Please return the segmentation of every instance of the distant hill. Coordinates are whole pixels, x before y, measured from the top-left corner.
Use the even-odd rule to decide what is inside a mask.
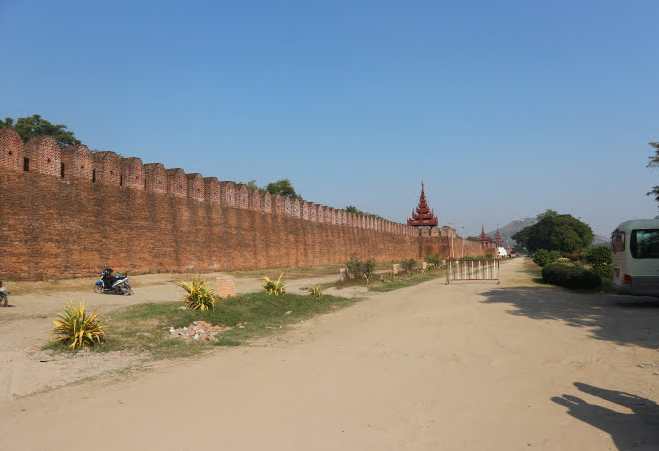
[[[504,226],[499,228],[501,234],[504,241],[508,240],[508,244],[512,247],[517,243],[510,237],[526,227],[537,223],[537,218],[533,217],[530,218],[522,218],[516,219]],[[593,246],[609,245],[610,241],[609,238],[595,234],[593,242]],[[493,238],[497,229],[486,233],[489,237]]]
[[[512,247],[515,245],[515,241],[511,237],[518,232],[524,228],[533,224],[537,223],[537,219],[534,217],[529,218],[522,218],[516,219],[506,225],[498,228],[501,234],[505,244],[506,240],[508,240],[508,244]],[[496,232],[496,228],[495,230],[486,233],[489,237],[493,238]]]

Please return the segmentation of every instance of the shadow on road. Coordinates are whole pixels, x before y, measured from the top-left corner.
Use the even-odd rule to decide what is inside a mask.
[[[631,344],[659,350],[659,336],[656,332],[659,327],[659,300],[652,298],[571,292],[559,289],[526,286],[502,288],[480,293],[488,298],[484,303],[497,303],[510,304],[515,307],[509,313],[536,319],[561,320],[574,327],[590,327],[592,337],[621,344]]]
[[[621,413],[595,404],[591,404],[578,397],[565,394],[561,397],[551,397],[553,402],[568,408],[568,414],[601,430],[610,434],[615,444],[619,450],[636,449],[659,450],[659,406],[653,401],[629,393],[604,389],[576,381],[574,384],[580,391],[618,405],[632,411],[629,413]]]

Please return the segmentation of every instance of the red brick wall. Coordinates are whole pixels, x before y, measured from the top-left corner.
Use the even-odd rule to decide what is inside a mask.
[[[418,257],[420,238],[326,223],[314,222],[283,214],[270,214],[187,198],[78,179],[64,179],[34,172],[24,172],[0,167],[0,279],[31,279],[54,278],[97,274],[105,262],[119,271],[147,272],[166,271],[200,271],[317,265],[347,261],[350,255],[386,261]]]

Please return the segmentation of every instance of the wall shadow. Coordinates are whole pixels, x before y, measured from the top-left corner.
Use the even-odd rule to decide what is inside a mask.
[[[479,293],[488,298],[482,303],[499,303],[512,305],[515,309],[509,310],[510,314],[524,316],[535,319],[561,320],[574,327],[592,327],[591,335],[595,338],[625,345],[632,344],[648,348],[659,349],[659,336],[656,332],[659,328],[659,299],[648,297],[639,297],[593,293],[580,293],[559,289],[528,286],[501,288]]]
[[[594,404],[589,403],[579,397],[565,394],[560,397],[551,397],[552,401],[569,409],[566,413],[601,430],[610,434],[618,450],[638,449],[649,450],[659,449],[659,407],[654,401],[624,392],[604,389],[580,382],[573,383],[580,391],[626,408],[632,411],[632,413],[622,413]]]

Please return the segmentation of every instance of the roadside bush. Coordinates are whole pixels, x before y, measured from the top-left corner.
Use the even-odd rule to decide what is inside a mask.
[[[564,255],[567,258],[572,261],[577,261],[581,262],[585,261],[586,256],[586,252],[576,252],[572,253],[568,253]]]
[[[602,281],[600,276],[592,271],[579,267],[568,265],[561,263],[551,263],[542,268],[542,273],[543,281],[546,283],[570,288],[595,289],[600,287]]]
[[[603,279],[609,278],[607,279],[609,279],[613,277],[613,269],[612,264],[597,264],[599,265],[594,265],[591,269],[592,273],[593,272],[599,276]]]
[[[413,273],[415,265],[416,265],[416,260],[414,259],[403,260],[402,265],[403,269],[405,270],[408,275],[410,275]]]
[[[98,320],[99,315],[96,308],[89,316],[85,312],[84,302],[81,302],[77,308],[70,300],[65,309],[65,313],[58,315],[59,319],[54,321],[55,328],[50,332],[59,336],[52,340],[57,341],[74,350],[83,347],[101,343],[106,338],[105,329],[107,327]]]
[[[310,296],[315,296],[313,297],[319,298],[322,296],[323,288],[319,285],[314,285],[314,286],[307,288],[307,291]]]
[[[215,306],[217,298],[210,287],[206,285],[206,280],[199,276],[196,276],[194,280],[189,283],[182,281],[175,284],[183,289],[188,293],[182,296],[182,300],[187,308],[190,310],[199,310],[204,311],[209,310],[213,310]]]
[[[362,279],[365,275],[371,277],[375,268],[375,260],[371,258],[364,261],[359,260],[354,256],[350,256],[350,260],[346,263],[349,273],[354,275],[355,278]]]
[[[549,251],[545,249],[538,249],[533,256],[533,260],[538,266],[543,267],[549,264],[554,262],[558,259],[560,254],[556,251]]]
[[[557,263],[569,263],[570,261],[570,259],[565,257],[561,257],[556,260]]]
[[[283,273],[281,273],[277,281],[273,281],[267,276],[263,278],[264,282],[262,285],[265,293],[269,295],[273,295],[278,296],[286,294],[284,286],[285,282],[283,280]]]
[[[434,265],[434,267],[439,267],[441,260],[439,254],[430,254],[432,255],[427,255],[425,258],[426,263],[428,263],[428,265]]]
[[[593,265],[603,265],[612,263],[612,251],[610,247],[606,246],[599,246],[592,249],[587,253],[586,258],[587,262]]]

